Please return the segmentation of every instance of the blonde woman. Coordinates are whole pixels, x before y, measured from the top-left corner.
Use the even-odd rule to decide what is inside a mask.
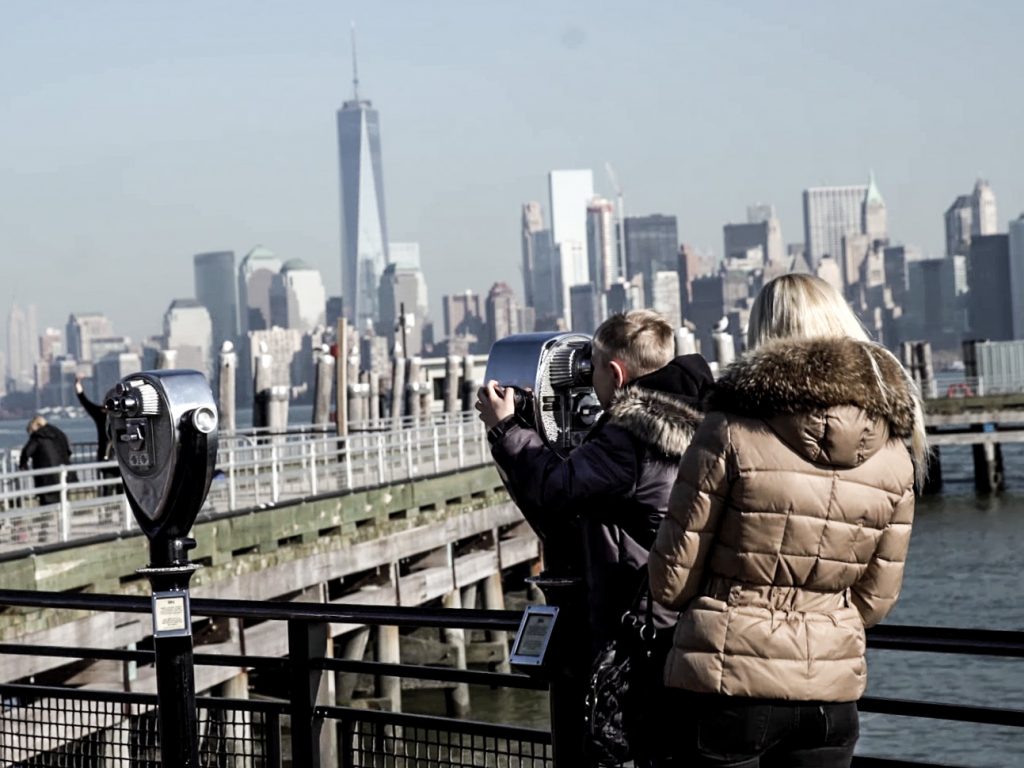
[[[920,480],[927,452],[920,398],[900,364],[887,350],[872,342],[841,295],[823,280],[805,275],[786,275],[768,283],[753,304],[748,331],[748,355],[723,373],[711,395],[710,410],[686,452],[648,563],[654,599],[681,612],[664,673],[667,686],[687,692],[678,696],[690,714],[680,717],[680,752],[693,760],[685,765],[755,768],[767,766],[849,766],[859,731],[856,704],[866,686],[865,630],[888,615],[899,595],[913,516],[916,479]]]

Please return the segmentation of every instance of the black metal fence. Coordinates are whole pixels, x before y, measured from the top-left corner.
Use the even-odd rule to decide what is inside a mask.
[[[501,631],[514,631],[521,615],[510,611],[455,610],[196,599],[192,604],[193,616],[279,621],[287,624],[288,658],[195,653],[196,665],[216,665],[278,676],[286,681],[284,695],[262,699],[198,698],[200,763],[205,767],[262,768],[339,765],[343,768],[424,768],[431,766],[498,768],[554,768],[551,733],[540,729],[324,704],[317,693],[324,673],[362,674],[543,690],[547,683],[525,675],[335,658],[326,651],[329,623]],[[160,765],[155,695],[23,682],[0,685],[0,766],[143,766]],[[869,648],[1024,658],[1024,632],[987,631],[885,626],[869,632]],[[982,706],[876,698],[862,699],[861,711],[1024,728],[1024,711],[998,706]],[[0,605],[143,613],[150,611],[149,598],[0,590]],[[152,665],[152,651],[0,644],[0,654],[114,661]],[[943,765],[859,756],[854,763],[861,768],[920,768]],[[333,741],[330,760],[321,745]]]

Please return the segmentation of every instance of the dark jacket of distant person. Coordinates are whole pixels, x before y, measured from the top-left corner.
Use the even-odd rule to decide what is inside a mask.
[[[42,469],[71,464],[71,449],[67,436],[59,428],[47,423],[40,417],[36,417],[30,424],[42,423],[31,431],[28,440],[21,453],[18,467],[23,470],[34,469]],[[56,486],[60,481],[59,473],[34,475],[34,487]],[[44,504],[54,503],[59,500],[59,492],[55,489],[40,495],[40,502]]]
[[[93,421],[96,427],[97,439],[96,461],[107,461],[112,458],[110,450],[110,442],[106,427],[106,413],[100,405],[90,400],[83,390],[78,392],[76,387],[76,395],[82,407]]]

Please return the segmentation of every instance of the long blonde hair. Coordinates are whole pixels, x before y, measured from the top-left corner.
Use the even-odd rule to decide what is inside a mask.
[[[928,447],[922,403],[919,388],[893,354],[872,341],[864,327],[843,297],[831,284],[817,277],[805,274],[788,274],[776,278],[765,284],[755,300],[750,313],[747,335],[748,350],[753,350],[769,341],[786,339],[835,338],[851,338],[872,344],[896,361],[903,372],[914,401],[914,422],[911,438],[911,454],[914,461],[916,477],[919,487],[923,484],[928,468]],[[884,395],[888,389],[872,356],[868,356],[880,389]]]

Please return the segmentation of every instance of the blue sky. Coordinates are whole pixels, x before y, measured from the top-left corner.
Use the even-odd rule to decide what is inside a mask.
[[[7,0],[0,8],[0,240],[3,316],[11,298],[38,305],[41,325],[63,325],[70,311],[104,310],[118,331],[139,338],[159,331],[162,315],[172,298],[192,296],[192,254],[227,247],[241,256],[257,243],[320,267],[330,294],[340,292],[340,233],[334,112],[351,93],[349,22],[358,24],[361,91],[381,112],[385,189],[391,240],[419,240],[433,306],[446,293],[507,280],[519,291],[518,205],[545,196],[545,173],[552,168],[592,167],[600,191],[611,194],[603,162],[616,166],[630,214],[669,213],[679,216],[681,240],[720,253],[722,224],[743,218],[748,202],[775,203],[787,242],[802,240],[800,193],[807,185],[863,183],[872,168],[888,204],[891,235],[937,255],[943,250],[942,211],[981,174],[997,191],[1001,225],[1024,210],[1024,155],[1020,44],[1024,2],[896,2],[550,2],[269,2],[265,1],[173,2]]]

